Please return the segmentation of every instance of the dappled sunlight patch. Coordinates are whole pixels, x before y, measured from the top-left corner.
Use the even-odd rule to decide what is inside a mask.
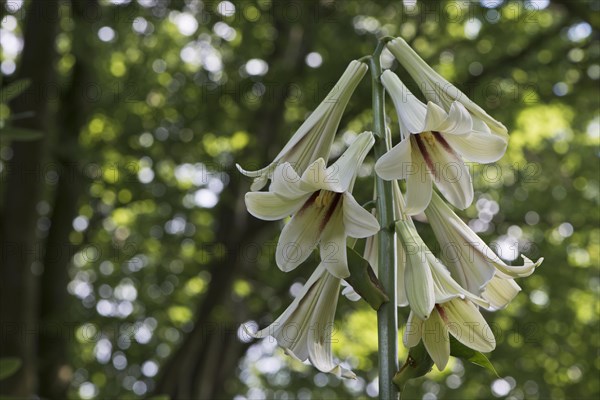
[[[168,308],[167,311],[170,320],[176,325],[180,326],[187,323],[191,321],[193,316],[192,311],[188,307],[182,306],[175,306],[175,305]]]
[[[573,131],[571,126],[574,116],[574,111],[570,107],[563,104],[553,104],[551,105],[537,105],[525,108],[518,113],[516,120],[516,126],[510,133],[510,143],[507,154],[515,160],[523,160],[523,150],[538,150],[545,140],[551,140],[555,142],[567,142],[571,140],[573,136]]]
[[[345,316],[342,322],[337,324],[332,337],[332,347],[335,353],[339,355],[342,359],[350,358],[352,364],[355,364],[356,368],[366,370],[373,368],[373,364],[372,355],[377,352],[377,323],[376,314],[369,309],[363,309],[354,311]]]

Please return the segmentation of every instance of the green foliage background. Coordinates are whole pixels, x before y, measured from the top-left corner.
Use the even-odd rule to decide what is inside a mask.
[[[61,91],[72,81],[75,67],[82,59],[93,78],[83,97],[50,100],[45,171],[65,172],[51,166],[52,160],[67,156],[83,183],[75,198],[76,214],[65,245],[75,250],[62,266],[69,279],[55,291],[69,291],[68,303],[56,320],[74,327],[59,334],[67,343],[64,366],[37,364],[36,372],[48,368],[67,383],[68,398],[134,398],[165,393],[181,399],[185,393],[169,384],[178,379],[193,398],[364,398],[376,395],[377,354],[375,314],[363,302],[339,301],[334,348],[337,357],[351,364],[360,380],[346,383],[290,360],[270,342],[246,343],[238,340],[237,326],[250,319],[265,327],[291,302],[293,290],[308,277],[313,265],[304,265],[288,275],[277,270],[272,258],[279,225],[259,223],[246,215],[241,197],[249,183],[234,170],[235,161],[246,167],[265,165],[333,85],[349,61],[373,52],[376,33],[404,37],[430,64],[508,127],[511,138],[507,155],[494,166],[472,167],[477,200],[463,214],[488,242],[518,242],[518,250],[531,258],[545,257],[545,262],[532,277],[519,281],[524,290],[506,310],[485,315],[497,333],[498,347],[490,357],[501,378],[475,366],[453,361],[444,373],[437,371],[409,385],[404,398],[479,399],[496,397],[511,399],[592,399],[600,395],[599,264],[599,98],[600,58],[598,1],[489,1],[485,2],[427,1],[408,2],[355,0],[274,2],[268,1],[101,1],[79,26],[69,2],[61,2],[54,63],[38,68],[52,68]],[[336,143],[338,155],[351,135],[370,128],[370,85],[365,78],[347,108]],[[56,208],[56,185],[46,176],[37,210],[36,240],[44,242]],[[90,109],[72,142],[60,136],[66,121],[58,117],[76,102],[86,102]],[[370,168],[366,168],[356,190],[359,201],[371,197]],[[3,17],[16,19],[13,35],[23,37],[26,3],[22,8]],[[2,140],[2,176],[9,172],[13,142]],[[315,51],[323,60],[317,68],[309,67],[304,59]],[[33,272],[40,285],[50,284],[42,268]],[[249,75],[252,65],[269,67],[263,75]],[[424,237],[433,244],[427,224],[418,224]],[[389,125],[397,138],[396,118],[391,109]],[[11,114],[8,104],[1,104],[4,120]],[[408,82],[408,76],[396,66],[396,71]],[[8,83],[17,76],[5,73]],[[38,392],[50,390],[41,383]],[[408,313],[400,309],[401,322]]]

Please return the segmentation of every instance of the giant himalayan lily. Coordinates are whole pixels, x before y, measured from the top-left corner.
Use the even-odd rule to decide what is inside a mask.
[[[368,68],[364,63],[354,60],[349,65],[339,81],[315,110],[311,114],[306,121],[302,124],[284,147],[269,165],[257,171],[248,171],[236,164],[239,171],[246,176],[254,178],[251,188],[252,192],[261,190],[272,177],[273,172],[278,165],[289,162],[300,175],[316,160],[321,158],[327,162],[333,140],[345,108],[352,94],[364,76]]]
[[[489,151],[491,145],[500,147],[500,143],[494,142],[494,136],[503,139],[505,150],[508,140],[507,130],[504,125],[490,116],[478,105],[471,100],[462,92],[436,72],[401,38],[397,38],[387,43],[387,48],[420,86],[423,93],[427,99],[441,105],[446,111],[450,110],[452,104],[456,101],[462,104],[469,112],[473,120],[473,127],[471,135],[454,140],[477,151],[473,151],[473,156],[481,155],[482,161],[475,158],[470,159],[479,162],[490,162],[488,157],[484,157]]]
[[[520,291],[520,287],[516,284],[512,278],[525,277],[531,275],[542,262],[543,258],[534,263],[523,255],[524,266],[510,266],[505,263],[461,220],[444,202],[438,195],[434,193],[430,204],[425,213],[442,250],[442,258],[455,280],[472,293],[480,295],[489,302],[492,309],[504,308],[516,295]]]
[[[422,339],[426,349],[440,371],[444,369],[449,359],[450,353],[450,346],[449,333],[453,335],[459,342],[476,351],[487,352],[494,350],[496,344],[494,336],[489,326],[475,305],[468,299],[455,298],[447,302],[436,305],[429,318],[425,320],[421,319],[412,310],[409,316],[403,337],[403,342],[406,347],[415,347]]]
[[[272,335],[287,354],[300,361],[309,360],[311,364],[322,372],[331,373],[339,377],[356,379],[354,372],[333,363],[331,348],[332,336],[334,324],[334,316],[337,304],[341,280],[328,273],[324,263],[320,263],[304,286],[301,292],[284,312],[269,326],[255,333],[249,332],[248,328],[244,325],[246,332],[255,338],[264,338]]]
[[[436,185],[450,203],[461,209],[468,207],[473,199],[473,188],[469,171],[463,160],[492,162],[500,158],[505,151],[505,141],[490,134],[485,156],[479,148],[470,146],[469,141],[465,141],[464,137],[472,135],[472,119],[465,107],[459,102],[452,103],[448,113],[431,101],[426,105],[416,98],[393,72],[386,70],[381,77],[381,81],[390,95],[397,111],[400,127],[401,141],[377,161],[375,168],[378,175],[386,180],[399,179],[407,179],[407,213],[411,215],[421,213],[427,206],[432,196],[432,181]]]
[[[326,169],[323,158],[316,160],[300,177],[288,162],[280,165],[274,171],[272,184],[269,192],[250,192],[245,195],[247,210],[256,217],[265,220],[279,220],[293,214],[291,219],[282,230],[276,249],[276,262],[279,268],[286,272],[292,270],[305,261],[316,247],[320,246],[321,259],[330,273],[339,278],[345,278],[349,276],[346,254],[346,237],[363,238],[372,236],[380,229],[376,218],[358,204],[351,193],[358,169],[374,143],[374,138],[371,132],[362,132],[335,163]]]
[[[448,270],[432,253],[423,241],[412,224],[405,220],[401,220],[396,223],[396,232],[399,236],[406,256],[406,263],[403,276],[406,297],[412,313],[421,320],[427,320],[437,305],[449,302],[454,299],[467,299],[481,306],[488,307],[488,302],[464,289],[454,280]]]

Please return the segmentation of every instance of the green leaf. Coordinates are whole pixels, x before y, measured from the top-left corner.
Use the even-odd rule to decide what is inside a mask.
[[[418,378],[423,376],[430,372],[434,364],[421,340],[417,346],[410,348],[407,360],[396,374],[393,379],[394,384],[402,391],[404,387],[409,380]]]
[[[31,80],[26,78],[27,79],[21,79],[14,82],[8,85],[2,89],[1,98],[2,102],[7,102],[15,98],[26,90],[31,84]]]
[[[40,139],[43,135],[43,132],[35,130],[23,128],[19,128],[10,126],[6,126],[0,130],[0,138],[5,139],[10,139],[20,141],[28,141]]]
[[[162,395],[157,395],[150,398],[147,400],[171,400],[170,396],[169,395],[161,394]]]
[[[358,253],[353,249],[349,247],[347,249],[348,264],[351,276],[345,279],[353,288],[374,310],[378,310],[381,305],[389,300],[389,299],[371,267],[368,262]]]
[[[482,367],[488,370],[494,374],[494,375],[499,376],[493,365],[486,356],[482,353],[478,351],[472,349],[466,346],[461,343],[456,339],[450,335],[450,353],[452,356],[466,360],[474,364]]]
[[[11,376],[18,371],[22,364],[21,359],[14,357],[9,357],[5,358],[0,358],[0,380],[6,379]]]

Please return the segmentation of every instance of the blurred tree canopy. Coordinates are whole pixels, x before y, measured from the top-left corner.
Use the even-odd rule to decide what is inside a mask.
[[[336,356],[354,368],[359,379],[344,382],[289,359],[270,339],[250,343],[238,329],[241,322],[252,320],[262,327],[273,320],[289,303],[312,269],[307,265],[285,275],[274,266],[273,255],[278,227],[249,217],[242,201],[250,183],[235,170],[235,162],[249,168],[265,165],[337,81],[349,61],[373,52],[376,35],[402,36],[441,73],[508,127],[512,139],[506,156],[496,164],[473,168],[477,201],[461,215],[509,262],[521,254],[546,260],[533,276],[519,282],[524,290],[506,310],[487,315],[499,343],[491,358],[500,376],[456,360],[443,372],[435,371],[409,385],[404,398],[596,399],[600,394],[600,301],[599,153],[600,1],[508,0],[455,1],[293,0],[288,1],[110,0],[8,0],[1,5],[2,93],[0,106],[1,240],[1,357],[18,357],[24,363],[15,375],[0,382],[2,395],[92,399],[138,398],[164,394],[173,399],[202,398],[361,398],[377,396],[376,314],[363,302],[339,301],[333,345]],[[370,85],[365,78],[347,107],[334,148],[337,155],[357,133],[370,129]],[[356,188],[357,200],[369,200],[372,169],[366,168]],[[389,104],[390,127],[397,136],[396,119]],[[432,238],[427,224],[418,224],[424,238]],[[400,321],[406,321],[407,310],[399,309]],[[407,81],[408,77],[398,66],[391,66]]]

